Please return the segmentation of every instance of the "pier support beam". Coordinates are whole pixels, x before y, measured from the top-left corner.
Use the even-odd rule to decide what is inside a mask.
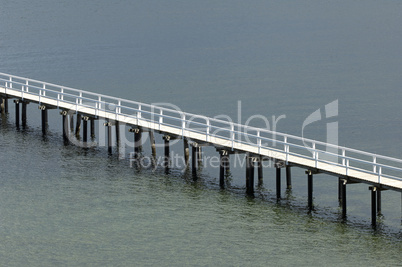
[[[254,158],[247,154],[246,157],[246,194],[251,195],[255,194],[254,193],[254,166]]]
[[[287,188],[289,191],[292,187],[291,176],[291,166],[287,165],[286,168],[286,178]]]
[[[167,171],[169,170],[170,160],[170,144],[171,136],[169,135],[165,135],[163,136],[164,142],[164,158],[165,170]]]
[[[192,146],[192,173],[194,177],[195,178],[196,178],[197,172],[197,153],[198,155],[197,150],[198,145],[197,143],[193,143]]]
[[[70,119],[69,117],[70,121],[70,133],[73,134],[74,132],[74,115],[72,112],[70,115]]]
[[[88,123],[89,117],[85,116],[83,118],[82,116],[83,124],[83,140],[84,146],[88,145],[86,144],[88,140]]]
[[[19,106],[20,100],[16,99],[18,100],[14,100],[15,106],[15,119],[17,128],[19,128],[20,112]]]
[[[120,125],[119,121],[115,121],[115,127],[116,143],[117,149],[120,149],[121,140],[120,137]]]
[[[22,103],[22,126],[25,127],[27,122],[27,105],[30,103],[27,101],[23,100]]]
[[[107,137],[108,143],[107,141],[108,145],[108,152],[111,156],[112,152],[112,123],[108,121],[103,125],[107,127]]]
[[[342,214],[342,218],[345,219],[346,217],[347,211],[346,192],[346,188],[347,180],[345,179],[340,179],[340,190],[341,198]]]
[[[229,163],[229,152],[225,150],[221,150],[220,152],[219,150],[220,156],[220,173],[219,177],[220,181],[220,187],[223,188],[224,188],[225,184],[225,173],[226,175],[228,174],[228,170],[227,167]]]
[[[91,117],[90,120],[90,131],[91,139],[94,139],[95,137],[95,118]]]
[[[42,131],[43,135],[46,135],[48,124],[48,112],[47,112],[48,110],[46,106],[44,105],[40,105],[39,108],[41,111],[42,127]]]
[[[377,214],[380,215],[381,213],[381,190],[379,189],[377,189]]]
[[[184,156],[186,168],[188,167],[189,161],[189,149],[188,138],[184,137],[183,140],[184,152]]]
[[[79,112],[77,115],[76,126],[75,135],[78,140],[80,136],[81,124],[82,120],[82,116]]]
[[[276,194],[277,200],[280,200],[281,198],[281,168],[279,163],[277,163],[275,164],[276,174]]]
[[[138,159],[142,151],[142,128],[138,127],[133,128],[129,129],[129,132],[133,132],[134,134],[134,158],[137,159]],[[152,148],[152,139],[151,141],[151,146]],[[153,133],[152,136],[153,138]],[[153,142],[153,146],[154,144]],[[154,139],[153,141],[154,142]]]
[[[258,185],[259,187],[263,185],[263,157],[261,156],[259,156],[258,163]]]
[[[62,115],[62,128],[63,136],[63,140],[65,144],[68,142],[68,134],[69,136],[68,129],[68,120],[67,118],[68,112],[64,110],[59,113]]]
[[[373,186],[370,186],[369,189],[371,192],[371,209],[372,227],[376,228],[377,222],[377,188]]]
[[[1,113],[3,114],[7,114],[8,112],[8,98],[9,97],[5,96],[1,98],[1,104],[0,102],[1,108]]]
[[[309,211],[312,211],[313,209],[313,171],[309,170],[307,170],[306,173],[308,176],[308,207]]]
[[[155,143],[154,132],[151,130],[149,130],[149,134],[151,147],[152,155],[154,161],[156,161],[156,147]]]

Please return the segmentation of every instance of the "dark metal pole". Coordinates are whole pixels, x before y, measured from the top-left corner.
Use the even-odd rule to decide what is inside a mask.
[[[276,191],[277,199],[279,200],[281,197],[281,168],[278,166],[276,166]]]
[[[14,100],[15,106],[15,114],[16,126],[19,127],[19,120],[20,116],[19,114],[20,110],[19,109],[19,100]]]
[[[377,206],[376,208],[377,201],[376,197],[377,197],[376,187],[369,187],[369,190],[371,190],[371,211],[372,223],[372,227],[374,227],[375,229],[377,222],[376,223],[377,216]]]
[[[95,137],[95,120],[94,118],[90,118],[90,131],[91,139],[94,139]]]
[[[78,113],[77,116],[76,127],[75,134],[77,138],[78,139],[80,135],[81,126],[82,116],[82,115]]]
[[[262,186],[263,184],[263,159],[261,155],[258,160],[258,186]]]
[[[313,175],[311,171],[307,171],[308,177],[308,207],[310,211],[313,209]]]
[[[108,136],[108,153],[111,154],[112,154],[112,126],[110,122],[107,122]]]
[[[225,166],[225,159],[224,152],[226,151],[221,151],[220,154],[220,173],[219,177],[220,181],[220,187],[223,188],[224,188],[224,180],[225,168],[224,164]]]
[[[27,106],[28,102],[26,101],[22,101],[22,125],[23,127],[26,126],[27,120]]]
[[[48,115],[46,106],[41,106],[42,122],[42,131],[43,135],[46,135],[47,126],[48,122]]]
[[[87,142],[87,138],[88,124],[88,119],[86,116],[83,120],[83,141],[85,146]]]
[[[286,175],[287,189],[291,189],[292,188],[291,175],[291,168],[288,164],[288,166],[286,166]]]
[[[381,190],[377,189],[377,213],[380,214],[381,214]]]
[[[340,181],[342,182],[341,187],[341,192],[342,198],[341,202],[342,206],[342,218],[346,218],[347,209],[346,200],[346,181]]]

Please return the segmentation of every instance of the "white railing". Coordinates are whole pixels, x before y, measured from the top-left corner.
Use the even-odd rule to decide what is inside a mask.
[[[164,126],[169,126],[180,130],[184,137],[189,132],[203,134],[205,142],[213,142],[214,137],[227,141],[227,146],[232,148],[237,144],[249,145],[256,149],[260,154],[262,150],[267,149],[275,154],[282,155],[275,158],[288,163],[291,156],[306,159],[314,162],[314,167],[319,168],[320,162],[343,168],[345,174],[349,175],[351,171],[358,171],[377,176],[377,182],[381,183],[381,178],[388,178],[402,182],[402,160],[330,144],[318,141],[259,128],[248,126],[195,114],[187,113],[177,110],[160,106],[147,104],[76,89],[2,73],[0,73],[0,86],[4,88],[5,94],[8,91],[19,92],[17,97],[24,99],[28,94],[38,96],[40,102],[45,98],[57,101],[57,106],[61,103],[68,103],[75,107],[76,111],[86,107],[93,108],[96,115],[105,112],[114,113],[117,121],[121,115],[134,119],[156,124],[160,129]]]

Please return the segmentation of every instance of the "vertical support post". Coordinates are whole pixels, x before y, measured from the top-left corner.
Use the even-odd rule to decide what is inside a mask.
[[[278,165],[278,162],[275,167],[276,167],[276,195],[278,200],[282,199],[281,198],[281,169]]]
[[[88,117],[84,117],[83,120],[83,141],[85,146],[86,146],[87,140],[88,123],[88,121],[89,118]]]
[[[308,175],[308,208],[310,212],[313,208],[313,174],[311,170],[306,171],[306,172]]]
[[[381,214],[381,190],[377,189],[377,213],[380,214]]]
[[[120,138],[120,126],[119,121],[116,120],[115,123],[115,127],[116,141],[117,147],[119,150],[121,141]]]
[[[169,135],[165,135],[163,139],[164,139],[164,158],[165,168],[167,172],[169,169],[170,153],[170,137]]]
[[[249,195],[253,195],[254,193],[254,165],[253,160],[251,156],[247,154],[246,157],[246,193]]]
[[[105,123],[103,124],[107,127],[107,131],[108,147],[108,152],[110,156],[112,153],[112,125],[110,121],[108,121]]]
[[[184,137],[183,140],[184,152],[185,164],[187,168],[189,161],[189,146],[187,137]]]
[[[198,166],[202,166],[202,150],[201,146],[197,146],[197,152]]]
[[[5,113],[7,114],[9,112],[8,103],[8,97],[5,97],[4,100],[4,105]]]
[[[369,189],[371,192],[371,208],[372,226],[374,228],[376,228],[377,220],[376,222],[377,216],[377,206],[376,208],[377,201],[376,196],[377,198],[377,188],[373,186],[370,186]]]
[[[74,114],[70,114],[70,133],[73,134],[74,132]]]
[[[286,178],[287,188],[289,191],[292,187],[291,176],[291,168],[288,164],[286,167]]]
[[[154,160],[156,160],[156,148],[154,136],[154,132],[150,130],[149,129],[149,134],[151,146],[152,154]]]
[[[15,106],[15,115],[16,125],[18,129],[19,127],[19,121],[20,117],[19,112],[20,112],[19,105],[19,100],[17,99],[18,100],[14,100]]]
[[[261,156],[259,156],[258,163],[258,186],[262,186],[263,184],[263,157]]]
[[[78,139],[79,139],[81,127],[82,115],[79,113],[77,113],[77,117],[76,126],[75,134],[77,138]]]
[[[62,116],[62,124],[63,140],[65,144],[66,144],[68,140],[68,124],[67,115],[67,111],[63,111],[65,110],[61,111],[60,113]]]
[[[338,199],[340,206],[342,203],[342,185],[343,181],[342,183],[342,178],[339,177],[338,180]]]
[[[22,101],[22,126],[25,127],[27,122],[27,104],[30,103],[26,101]]]
[[[141,128],[138,128],[134,129],[134,151],[137,156],[138,157],[142,150],[142,130]],[[165,140],[165,144],[166,144],[166,140]],[[165,139],[166,139],[166,137],[164,137]],[[152,146],[152,143],[151,144]]]
[[[46,135],[46,133],[48,122],[48,114],[46,106],[43,105],[39,107],[41,109],[42,125],[42,131],[43,135]]]
[[[95,120],[94,118],[90,118],[90,131],[91,139],[94,139],[95,137]]]
[[[224,167],[225,163],[225,158],[224,153],[227,151],[220,151],[220,175],[219,173],[220,187],[223,188],[224,188],[224,181],[225,165]]]
[[[347,180],[341,180],[341,193],[342,199],[341,197],[342,213],[342,218],[345,219],[346,217],[347,210],[346,199],[346,188]]]
[[[197,145],[195,142],[192,146],[192,172],[194,176],[196,176],[197,168]]]

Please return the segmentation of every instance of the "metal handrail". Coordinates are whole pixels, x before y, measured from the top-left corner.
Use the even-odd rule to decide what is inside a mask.
[[[255,127],[244,125],[237,123],[185,112],[160,106],[147,104],[139,102],[81,90],[8,74],[0,73],[0,81],[6,90],[17,90],[21,91],[21,97],[27,94],[32,94],[44,98],[56,100],[60,103],[61,102],[79,106],[95,108],[98,112],[101,111],[114,112],[118,115],[123,115],[135,119],[150,122],[164,126],[168,126],[184,130],[181,132],[187,131],[205,134],[207,142],[209,137],[215,137],[232,142],[249,145],[260,149],[265,149],[285,153],[287,162],[289,155],[309,159],[315,161],[315,167],[320,162],[330,163],[335,166],[346,168],[346,174],[349,170],[360,169],[349,164],[354,163],[368,164],[371,170],[362,169],[366,173],[378,175],[379,182],[382,177],[393,177],[392,179],[402,180],[402,173],[400,177],[384,174],[384,170],[389,170],[401,172],[402,168],[377,162],[379,159],[391,162],[395,164],[402,164],[402,160],[372,153],[340,146],[306,138]],[[323,154],[333,156],[341,160],[342,163],[322,160],[319,155]],[[317,146],[322,146],[337,149],[338,153],[331,153],[317,148]],[[296,149],[304,149],[312,154],[308,156],[291,151],[291,148]],[[372,161],[346,155],[352,153],[357,156],[372,157]],[[263,142],[269,142],[283,146],[283,149],[273,146],[266,146]],[[113,105],[114,109],[108,110],[105,105]],[[75,99],[75,102],[70,100],[65,100],[66,98]],[[145,115],[151,115],[151,119],[145,117]],[[250,142],[250,139],[255,139],[257,142]],[[265,135],[275,136],[271,139]],[[131,111],[134,114],[129,114],[125,111]],[[225,127],[215,125],[217,124],[225,125]],[[192,128],[189,126],[196,126],[200,128]],[[311,148],[305,145],[311,143]],[[95,105],[88,105],[88,101]],[[229,137],[221,134],[225,132]],[[173,121],[167,124],[166,120]],[[300,141],[303,145],[296,143]],[[54,93],[57,97],[51,96]],[[178,125],[172,124],[174,121]],[[242,141],[242,137],[247,141]]]

